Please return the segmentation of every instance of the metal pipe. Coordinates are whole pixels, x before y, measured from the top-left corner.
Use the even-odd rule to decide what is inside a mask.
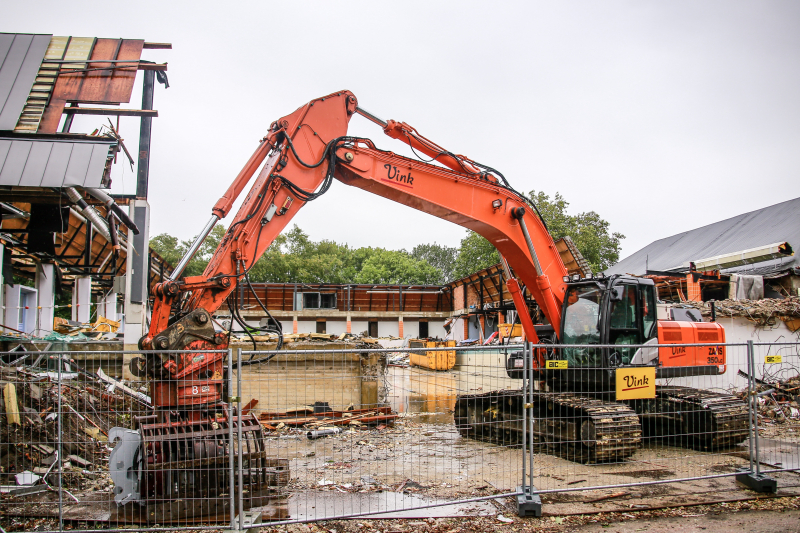
[[[73,187],[66,187],[65,190],[68,197],[77,207],[82,215],[88,220],[107,241],[111,242],[111,236],[105,221],[94,208],[88,205],[82,195]]]
[[[62,459],[63,453],[62,445],[63,437],[62,414],[62,376],[63,354],[59,352],[58,357],[58,393],[57,406],[58,412],[57,425],[58,437],[57,450],[58,472],[58,494],[59,516],[59,531],[64,531],[63,508],[63,463]]]
[[[87,193],[104,203],[104,207],[109,211],[113,212],[120,221],[136,235],[139,235],[139,230],[136,225],[114,200],[113,198],[104,191],[96,188],[84,187],[84,189]]]
[[[388,123],[379,118],[373,114],[367,111],[362,108],[357,106],[356,109],[356,113],[357,113],[378,125],[384,128],[388,127]]]
[[[211,218],[192,244],[168,278],[168,279],[173,280],[179,278],[200,247],[216,224],[221,219],[216,215],[213,214]]]
[[[538,276],[542,276],[543,272],[535,250],[525,222],[523,216],[520,216],[518,219],[521,228],[528,248],[534,263],[535,268]]]
[[[753,460],[753,456],[754,434],[753,436],[754,419],[756,408],[755,399],[753,395],[754,386],[753,381],[753,373],[751,357],[752,341],[748,341],[747,348],[748,389],[747,393],[748,397],[749,432],[749,461],[750,473],[752,474],[754,470]]]
[[[317,439],[325,436],[339,434],[342,430],[339,428],[330,428],[330,429],[307,431],[307,439],[312,440]]]

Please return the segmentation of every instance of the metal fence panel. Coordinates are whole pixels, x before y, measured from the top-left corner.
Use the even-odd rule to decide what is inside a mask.
[[[217,403],[193,411],[153,413],[154,396],[179,392],[123,377],[123,367],[140,352],[9,352],[0,354],[0,471],[2,490],[0,514],[12,529],[85,530],[97,528],[116,530],[245,529],[259,523],[275,524],[360,516],[398,517],[507,512],[510,497],[521,515],[539,514],[542,504],[600,501],[621,494],[640,502],[667,495],[734,489],[733,477],[756,490],[772,490],[767,480],[800,469],[800,410],[798,406],[800,344],[753,343],[720,345],[498,346],[449,348],[374,349],[364,344],[340,350],[303,350],[208,352],[226,357],[219,375],[198,376],[196,395],[216,394]],[[652,398],[622,399],[622,395],[652,385],[637,374],[622,382],[615,373],[618,362],[637,365],[659,351],[664,367],[651,370],[659,378]],[[688,352],[703,370],[687,372],[668,362],[686,359]],[[547,362],[543,373],[533,372],[534,358]],[[195,384],[188,381],[184,392],[191,398]],[[200,351],[173,355],[199,357]]]

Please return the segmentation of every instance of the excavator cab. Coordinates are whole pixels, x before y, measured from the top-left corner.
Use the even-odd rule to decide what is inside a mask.
[[[658,343],[658,333],[656,314],[656,294],[653,280],[627,276],[608,276],[596,275],[589,278],[569,278],[563,304],[559,343],[564,346],[548,352],[546,360],[560,362],[557,364],[547,364],[543,372],[545,379],[557,388],[578,386],[582,389],[609,390],[613,381],[615,369],[621,366],[655,366],[658,362],[658,349],[636,348],[632,346]],[[615,348],[601,348],[600,345],[615,345]]]
[[[560,356],[568,361],[568,368],[614,368],[622,365],[651,363],[642,357],[640,351],[625,346],[646,344],[657,340],[655,287],[652,280],[622,276],[598,277],[568,283],[563,310],[562,330],[560,337],[561,344],[567,345]],[[591,345],[619,345],[617,349],[595,349]]]

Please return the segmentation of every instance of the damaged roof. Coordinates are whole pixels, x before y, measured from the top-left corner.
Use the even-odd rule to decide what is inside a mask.
[[[779,242],[787,242],[796,249],[800,244],[800,197],[785,202],[747,213],[692,230],[655,241],[606,270],[605,274],[622,274],[645,275],[646,271],[670,271],[678,269],[690,261],[731,253]],[[799,265],[795,255],[775,260],[770,266],[770,271],[785,270]],[[735,269],[742,272],[753,270],[751,265]],[[758,267],[765,266],[758,262]]]

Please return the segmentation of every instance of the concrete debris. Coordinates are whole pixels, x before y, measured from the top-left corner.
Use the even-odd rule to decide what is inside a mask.
[[[138,404],[122,393],[123,388],[139,393],[116,379],[115,391],[108,392],[108,383],[95,374],[79,369],[76,379],[62,380],[59,400],[59,383],[49,373],[30,367],[19,366],[3,373],[3,379],[8,383],[3,390],[13,387],[16,409],[9,400],[11,396],[5,394],[5,408],[0,416],[5,417],[0,427],[0,484],[38,485],[46,482],[52,486],[54,475],[60,466],[63,473],[63,487],[70,489],[86,489],[96,491],[110,490],[112,486],[104,469],[108,460],[107,435],[110,427],[129,425]],[[58,456],[60,449],[63,459],[59,465]],[[71,360],[71,366],[78,368]]]
[[[757,300],[719,300],[714,302],[717,317],[741,317],[749,319],[760,326],[773,325],[777,319],[784,320],[792,331],[796,331],[800,326],[800,297],[793,296],[781,299],[773,299],[769,298]],[[687,301],[682,303],[677,307],[699,309],[706,319],[711,316],[711,302],[697,302]]]
[[[769,421],[780,424],[791,420],[795,421],[800,420],[800,376],[797,375],[788,379],[767,381],[756,379],[756,403],[759,415]],[[739,393],[743,401],[747,401],[747,388]],[[749,378],[746,372],[741,370],[737,373],[744,378]]]

